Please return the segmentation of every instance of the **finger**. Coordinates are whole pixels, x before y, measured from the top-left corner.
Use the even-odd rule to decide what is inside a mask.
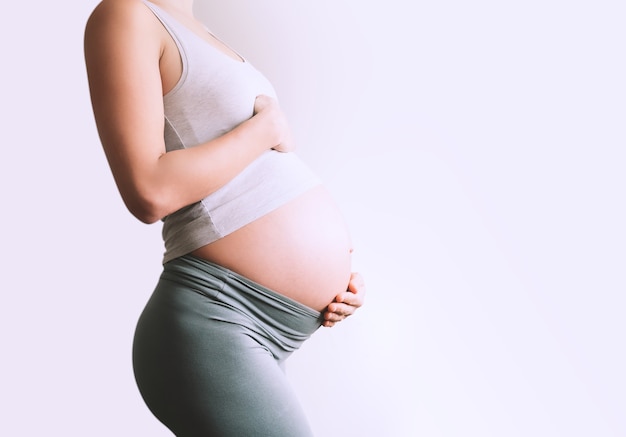
[[[322,325],[322,326],[327,327],[331,327],[335,326],[336,323],[331,321],[324,321]]]
[[[326,327],[331,327],[335,325],[335,324],[344,320],[348,317],[353,314],[356,308],[347,305],[332,303],[323,315],[324,320],[322,325]]]
[[[327,320],[334,321],[338,321],[342,320],[347,317],[347,315],[342,313],[330,311],[326,311],[324,314],[324,319]]]
[[[361,294],[357,294],[350,292],[344,292],[337,295],[334,302],[341,304],[353,307],[356,309],[363,305],[364,301],[364,296]]]
[[[365,296],[364,288],[359,288],[359,291],[356,293],[351,291],[347,291],[343,292],[336,296],[335,301],[341,303],[353,306],[357,308],[364,304]]]
[[[365,294],[366,290],[364,278],[360,273],[356,272],[352,272],[348,286],[348,290],[346,290],[355,294]]]
[[[329,314],[328,316],[324,317],[324,321],[323,319],[324,326],[330,325],[334,325],[337,323],[341,322],[346,319],[346,317],[335,314]]]
[[[328,306],[327,311],[330,313],[339,315],[343,316],[347,316],[352,315],[355,311],[357,307],[348,303],[343,303],[333,302]]]

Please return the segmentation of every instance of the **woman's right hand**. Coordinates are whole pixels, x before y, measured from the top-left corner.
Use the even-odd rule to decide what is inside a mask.
[[[290,152],[295,150],[295,146],[290,128],[285,115],[279,106],[277,100],[267,95],[260,95],[256,97],[254,107],[254,116],[258,115],[264,117],[267,122],[268,128],[271,129],[275,137],[276,144],[271,148],[280,152]]]

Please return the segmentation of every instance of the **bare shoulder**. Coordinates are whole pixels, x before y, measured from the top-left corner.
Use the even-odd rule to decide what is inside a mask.
[[[85,38],[87,39],[94,34],[100,37],[110,33],[129,32],[133,31],[140,32],[148,30],[154,27],[154,17],[142,0],[102,0],[95,8],[90,15],[87,21],[85,29]]]
[[[101,0],[99,4],[95,8],[90,16],[89,21],[111,18],[111,14],[117,18],[121,18],[139,16],[147,11],[147,7],[142,0]]]
[[[159,58],[164,44],[163,31],[158,20],[142,0],[102,0],[93,10],[86,23],[84,34],[84,49],[88,70],[102,69],[102,64],[113,62],[122,68],[125,64],[134,63],[133,58],[138,61],[147,59],[152,63]]]

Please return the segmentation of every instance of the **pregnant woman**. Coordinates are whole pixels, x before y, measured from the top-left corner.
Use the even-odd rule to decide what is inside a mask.
[[[284,360],[321,326],[331,326],[352,314],[363,303],[365,288],[361,275],[351,272],[351,242],[342,217],[325,188],[294,152],[289,128],[269,82],[247,60],[220,41],[192,15],[193,0],[102,0],[86,23],[85,54],[92,103],[100,138],[120,194],[131,213],[146,224],[162,220],[165,251],[161,277],[138,322],[133,345],[133,364],[138,388],[152,413],[178,436],[295,437],[312,435],[283,371]]]

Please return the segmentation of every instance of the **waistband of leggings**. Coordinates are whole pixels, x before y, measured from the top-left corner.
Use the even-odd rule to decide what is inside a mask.
[[[323,320],[322,313],[297,301],[255,282],[244,276],[222,266],[191,255],[184,255],[166,263],[164,267],[164,274],[170,272],[178,276],[182,275],[188,280],[193,281],[193,286],[199,291],[209,295],[228,292],[228,285],[237,289],[237,296],[230,296],[237,299],[260,301],[263,306],[269,306],[282,312],[286,312],[308,321],[304,323],[319,326]]]

